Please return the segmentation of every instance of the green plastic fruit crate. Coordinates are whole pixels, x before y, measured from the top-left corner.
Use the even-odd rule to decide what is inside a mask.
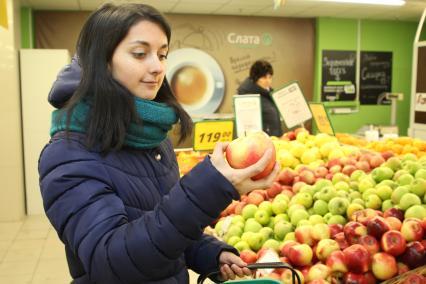
[[[292,273],[293,279],[293,284],[301,284],[299,276],[297,273],[289,264],[280,262],[271,262],[267,263],[257,263],[246,265],[251,270],[261,269],[282,268],[290,269]],[[232,281],[222,282],[228,284],[246,284],[250,283],[255,284],[278,284],[282,282],[274,279],[262,278],[260,279],[248,279]],[[200,275],[197,281],[197,284],[203,284],[204,280],[210,277],[216,276],[221,272],[215,271],[205,275]]]

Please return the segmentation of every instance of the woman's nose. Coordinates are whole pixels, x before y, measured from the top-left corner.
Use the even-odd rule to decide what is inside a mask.
[[[153,56],[152,55],[150,62],[150,72],[155,73],[159,73],[163,72],[165,68],[164,64],[157,55]]]

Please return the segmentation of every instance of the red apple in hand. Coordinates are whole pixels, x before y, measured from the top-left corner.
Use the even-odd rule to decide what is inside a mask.
[[[387,232],[382,236],[381,241],[381,246],[384,252],[388,253],[394,256],[396,256],[400,255],[405,251],[406,247],[406,242],[404,238],[400,232],[395,230],[392,230]]]
[[[345,256],[345,261],[349,271],[357,273],[363,273],[368,271],[370,267],[371,263],[371,257],[369,253],[366,248],[361,245],[357,244],[355,244],[343,250],[343,252]]]
[[[226,158],[229,164],[233,168],[240,169],[245,168],[256,163],[263,155],[268,149],[272,149],[272,155],[270,160],[268,164],[262,172],[252,177],[253,180],[261,179],[269,175],[272,171],[274,167],[276,160],[276,154],[274,145],[272,141],[268,135],[261,131],[259,132],[254,132],[247,135],[247,136],[238,138],[229,143],[228,147],[226,149]]]

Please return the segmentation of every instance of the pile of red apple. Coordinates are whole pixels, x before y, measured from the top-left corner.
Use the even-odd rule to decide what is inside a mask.
[[[426,240],[424,239],[426,230],[426,219],[422,220],[413,218],[403,220],[403,215],[399,209],[391,208],[384,213],[369,209],[362,210],[353,215],[353,220],[343,226],[339,224],[325,225],[326,224],[304,225],[296,228],[295,235],[296,239],[283,242],[280,246],[278,252],[281,261],[288,263],[297,269],[305,283],[374,283],[392,278],[409,270],[426,264]],[[267,248],[263,248],[256,253],[251,250],[241,250],[241,258],[248,263],[256,262]],[[278,269],[265,276],[280,279],[285,283],[291,283],[291,272]],[[426,283],[426,278],[419,275],[412,276],[409,283]],[[387,221],[390,216],[397,221],[391,223]]]
[[[284,168],[271,187],[266,190],[255,190],[235,201],[223,211],[214,228],[215,235],[239,250],[243,259],[248,263],[255,262],[268,250],[275,251],[282,261],[287,262],[297,268],[306,283],[373,283],[389,279],[407,271],[426,264],[426,157],[418,159],[413,154],[395,158],[391,152],[380,153],[365,153],[355,156],[346,156],[330,160],[316,167],[300,165],[294,169]],[[269,141],[262,148],[256,147],[259,143],[246,144],[260,151],[252,151],[254,159],[244,165],[246,159],[236,159],[237,155],[227,155],[228,160],[236,163],[231,166],[243,168],[253,163],[271,145]],[[281,269],[274,271],[267,276],[279,279],[285,283],[291,283],[291,271]],[[411,283],[426,283],[425,279],[419,277],[416,281]],[[242,147],[235,147],[234,154]],[[260,134],[257,139],[264,139]]]

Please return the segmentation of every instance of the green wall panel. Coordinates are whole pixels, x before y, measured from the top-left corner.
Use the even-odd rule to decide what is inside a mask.
[[[393,52],[392,86],[392,92],[400,92],[404,93],[404,100],[397,103],[397,124],[400,130],[400,135],[406,135],[409,122],[409,115],[411,80],[412,49],[417,23],[413,22],[361,20],[360,23],[360,40],[361,51],[389,51]],[[330,49],[339,50],[357,50],[358,24],[358,20],[321,18],[317,18],[317,24],[315,84],[314,100],[320,101],[321,85],[321,56],[322,50]],[[330,117],[336,132],[354,133],[362,126],[368,124],[375,124],[390,125],[390,106],[378,105],[360,105],[357,112],[349,114],[331,114]]]
[[[33,48],[35,40],[34,39],[34,26],[32,14],[33,12],[31,8],[25,7],[21,7],[21,48]]]

